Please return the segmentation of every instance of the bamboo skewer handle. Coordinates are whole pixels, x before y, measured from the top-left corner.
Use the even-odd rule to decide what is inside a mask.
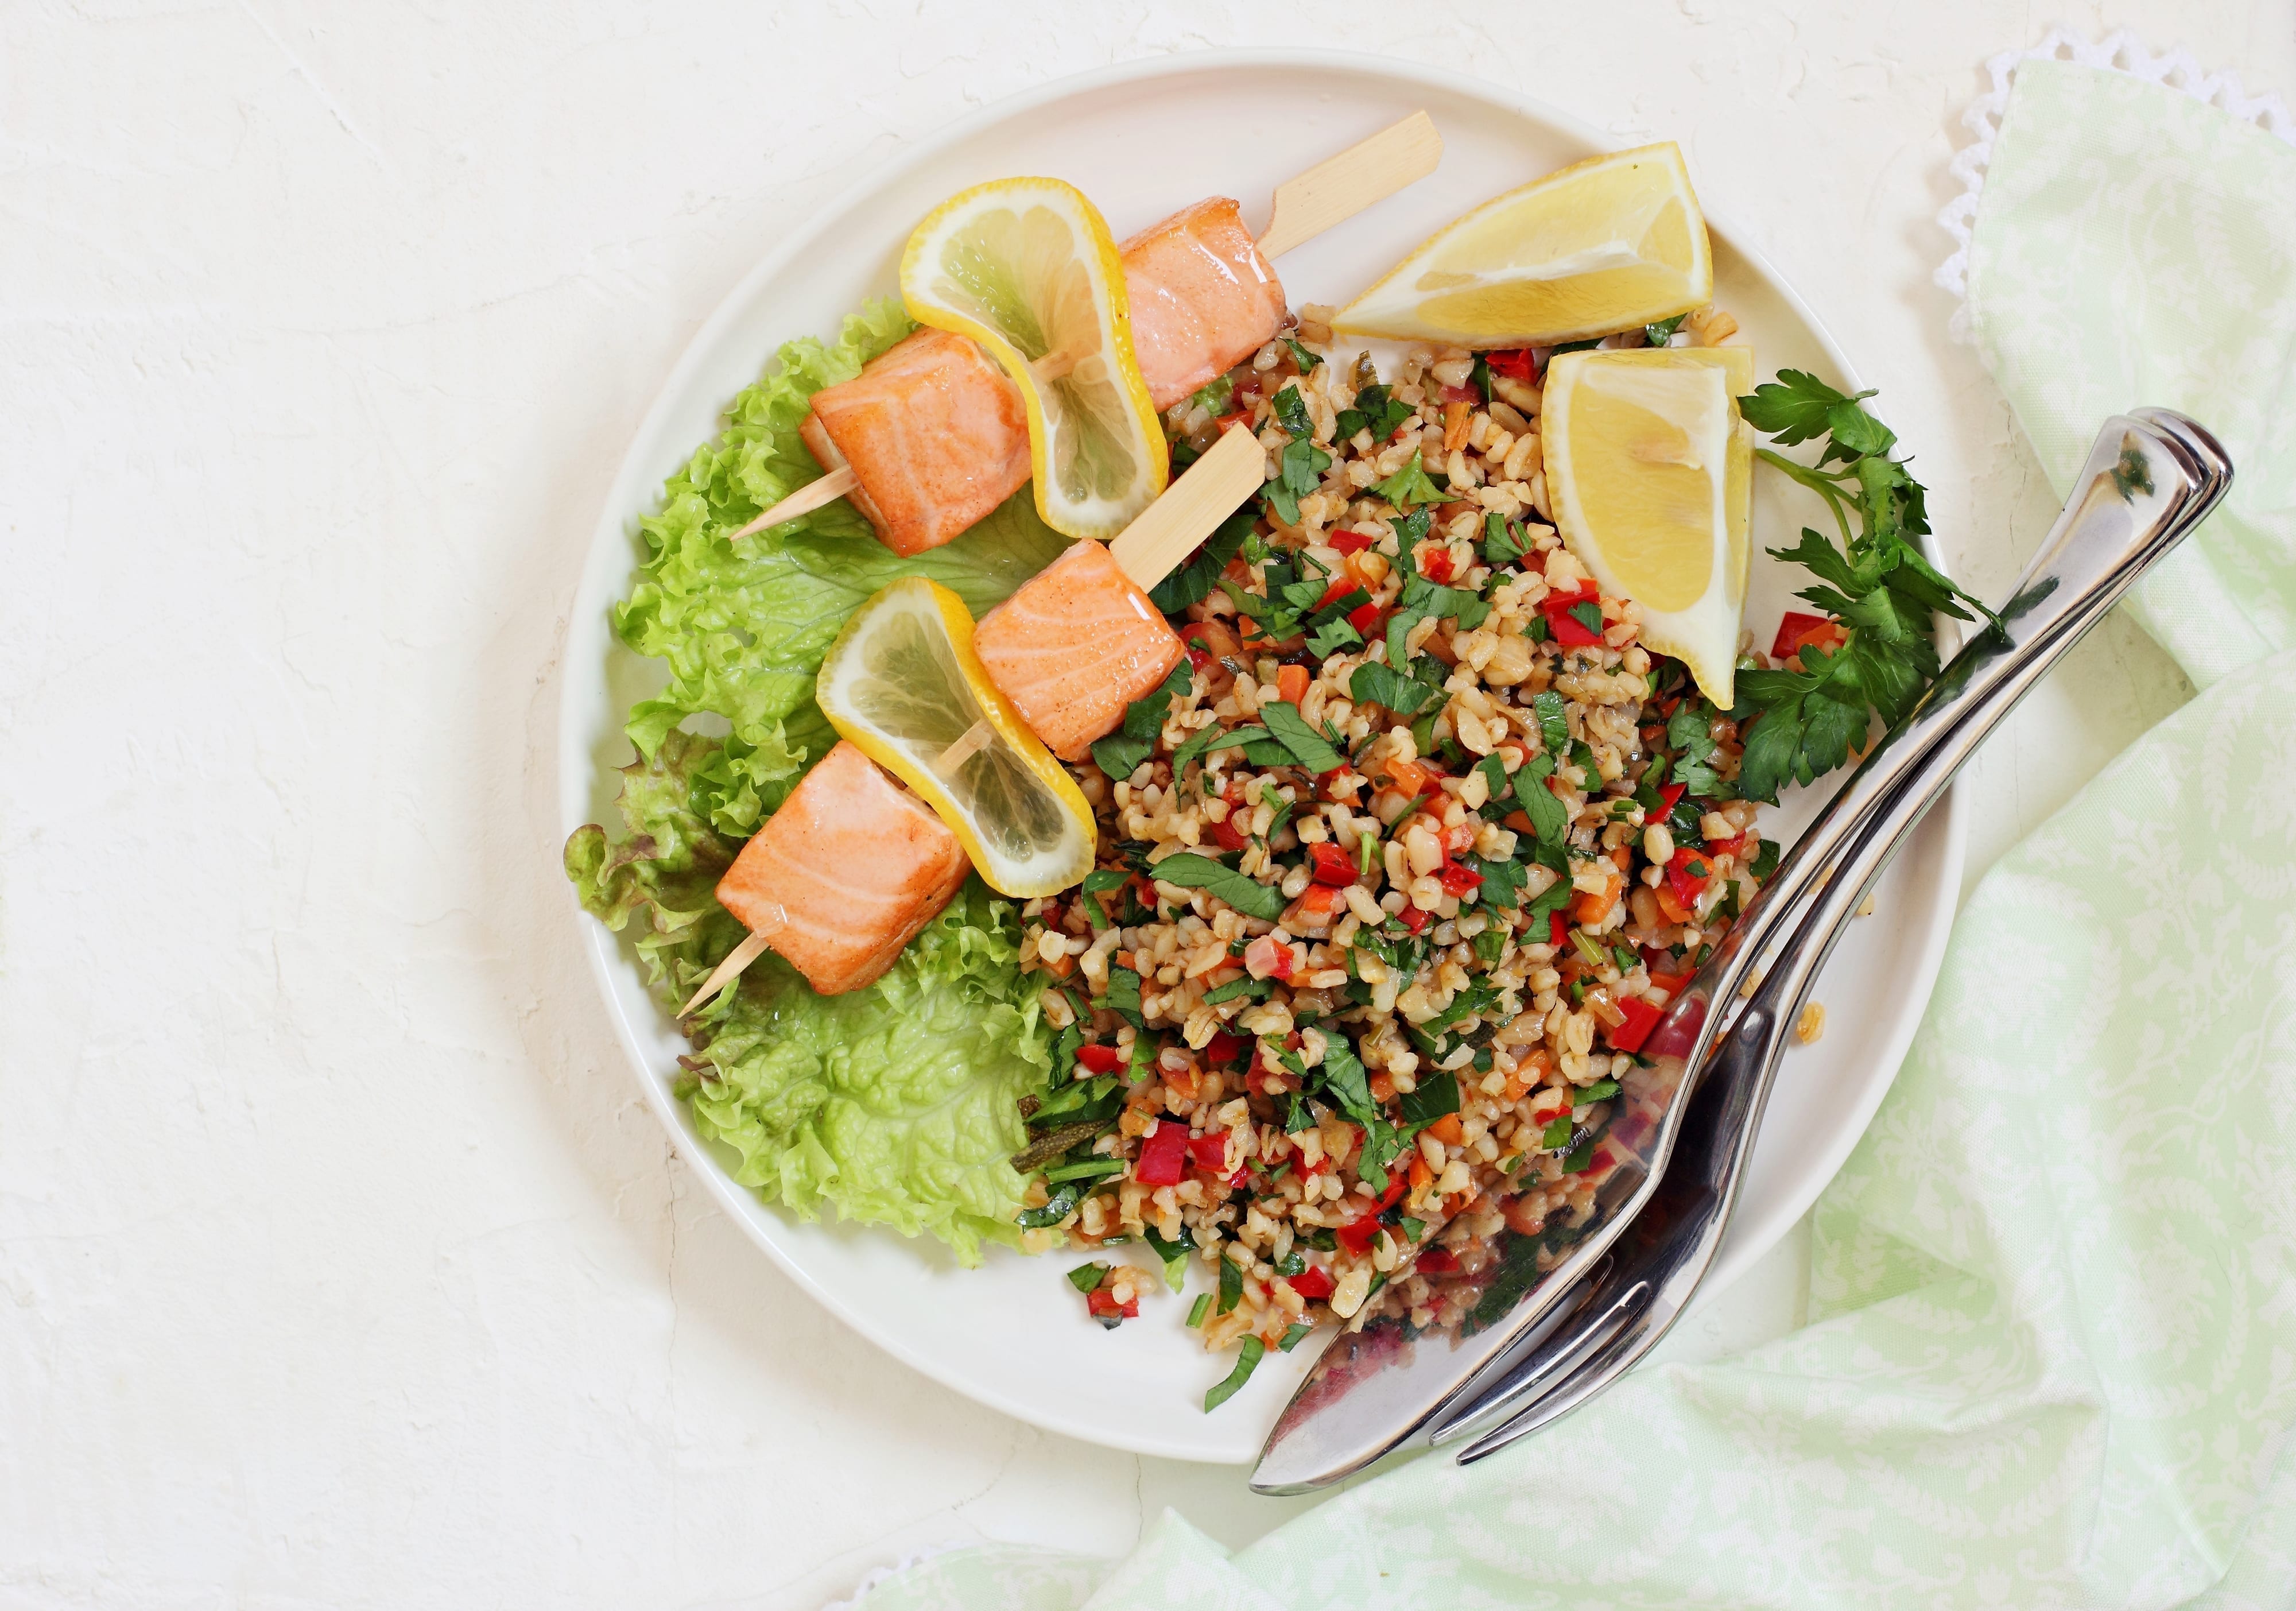
[[[1142,591],[1150,590],[1205,540],[1218,525],[1264,484],[1266,451],[1250,431],[1238,424],[1222,432],[1218,441],[1110,544],[1110,555]]]
[[[709,976],[680,1009],[678,1015],[683,1018],[742,974],[768,946],[765,932],[752,932],[740,945],[722,960]]]
[[[762,530],[798,518],[849,495],[857,487],[857,477],[850,466],[841,466],[824,474],[778,502],[733,534],[729,540],[739,540]]]
[[[1442,140],[1428,113],[1422,110],[1286,182],[1275,190],[1268,226],[1257,241],[1263,256],[1278,257],[1435,170],[1442,152]]]

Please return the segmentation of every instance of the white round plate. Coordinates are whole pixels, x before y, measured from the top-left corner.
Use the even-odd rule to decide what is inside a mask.
[[[613,769],[630,756],[620,728],[629,704],[660,682],[659,670],[614,641],[607,621],[643,551],[636,522],[656,506],[662,481],[718,429],[720,411],[789,338],[828,334],[865,296],[897,293],[897,258],[914,222],[953,192],[1000,176],[1053,175],[1077,184],[1099,204],[1119,238],[1217,188],[1243,201],[1248,222],[1262,222],[1275,185],[1417,109],[1430,110],[1446,143],[1438,172],[1286,257],[1277,265],[1292,302],[1341,302],[1440,225],[1473,204],[1613,144],[1541,104],[1493,86],[1423,68],[1311,51],[1251,51],[1155,59],[1054,84],[963,119],[873,176],[757,266],[701,329],[669,378],[624,460],[587,555],[567,651],[560,750],[562,829],[612,818]],[[788,1273],[857,1331],[920,1370],[985,1403],[1061,1434],[1146,1454],[1230,1464],[1250,1461],[1318,1346],[1269,1356],[1244,1392],[1209,1416],[1200,1401],[1230,1361],[1204,1354],[1181,1324],[1193,1295],[1152,1295],[1140,1319],[1110,1333],[1090,1320],[1062,1271],[1075,1257],[1033,1260],[998,1249],[981,1270],[962,1270],[942,1248],[873,1228],[800,1221],[735,1185],[668,1090],[682,1039],[646,994],[633,953],[570,902],[636,1080],[714,1197]],[[1804,1212],[1848,1154],[1887,1089],[1929,996],[1958,890],[1963,830],[1950,800],[1931,815],[1881,887],[1876,914],[1855,925],[1820,982],[1829,1027],[1822,1042],[1788,1056],[1710,1295],[1747,1268]],[[1849,366],[1792,290],[1711,217],[1718,304],[1740,319],[1764,374],[1792,366],[1850,384]],[[1757,477],[1756,544],[1782,544],[1819,516],[1775,474]],[[1758,555],[1747,621],[1766,641],[1797,581]],[[1792,831],[1816,802],[1789,801],[1781,825]]]

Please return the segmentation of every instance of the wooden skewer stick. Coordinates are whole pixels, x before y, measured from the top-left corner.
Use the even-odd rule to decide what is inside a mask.
[[[774,505],[734,534],[729,540],[738,540],[760,530],[781,524],[817,509],[849,495],[858,486],[857,476],[849,466],[839,466]]]
[[[715,968],[709,976],[680,1009],[678,1015],[683,1018],[742,974],[767,947],[767,931],[754,931]]]
[[[1239,424],[1222,432],[1218,441],[1109,545],[1110,556],[1144,592],[1152,589],[1264,483],[1267,452],[1250,430]]]
[[[1435,170],[1442,153],[1442,140],[1428,113],[1422,110],[1277,187],[1267,227],[1257,240],[1264,256],[1278,257]]]

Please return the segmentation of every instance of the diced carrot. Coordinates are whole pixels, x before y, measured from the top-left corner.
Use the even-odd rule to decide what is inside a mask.
[[[1414,1154],[1409,1169],[1410,1190],[1414,1194],[1423,1190],[1432,1180],[1432,1172],[1423,1155]]]
[[[1444,427],[1443,446],[1446,453],[1456,451],[1465,444],[1470,425],[1471,406],[1467,401],[1446,401],[1444,407]]]
[[[1282,701],[1297,705],[1304,699],[1309,686],[1309,674],[1304,666],[1287,664],[1279,669],[1277,678],[1277,689],[1279,697]]]
[[[1666,884],[1660,884],[1654,891],[1661,912],[1672,922],[1679,924],[1691,921],[1693,913],[1679,901]]]
[[[1425,1133],[1432,1135],[1447,1146],[1464,1146],[1464,1132],[1458,1115],[1455,1113],[1443,1115],[1427,1125]]]
[[[1583,892],[1578,896],[1573,908],[1576,920],[1582,926],[1596,925],[1604,920],[1618,900],[1624,881],[1614,874],[1607,879],[1604,892],[1600,895]]]
[[[1414,761],[1390,760],[1387,763],[1387,772],[1398,789],[1408,794],[1416,795],[1423,789],[1431,776],[1426,769]]]
[[[1391,1078],[1388,1073],[1382,1070],[1372,1075],[1368,1082],[1369,1090],[1374,1101],[1383,1105],[1393,1098],[1394,1089]]]

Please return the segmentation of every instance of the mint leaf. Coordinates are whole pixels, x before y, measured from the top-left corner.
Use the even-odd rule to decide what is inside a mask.
[[[1262,884],[1208,857],[1185,851],[1150,866],[1149,877],[1179,887],[1203,889],[1245,915],[1272,922],[1280,917],[1288,902],[1278,888]]]
[[[1283,700],[1262,703],[1259,713],[1268,732],[1289,751],[1301,767],[1318,775],[1343,768],[1346,759],[1301,716],[1297,706]]]

